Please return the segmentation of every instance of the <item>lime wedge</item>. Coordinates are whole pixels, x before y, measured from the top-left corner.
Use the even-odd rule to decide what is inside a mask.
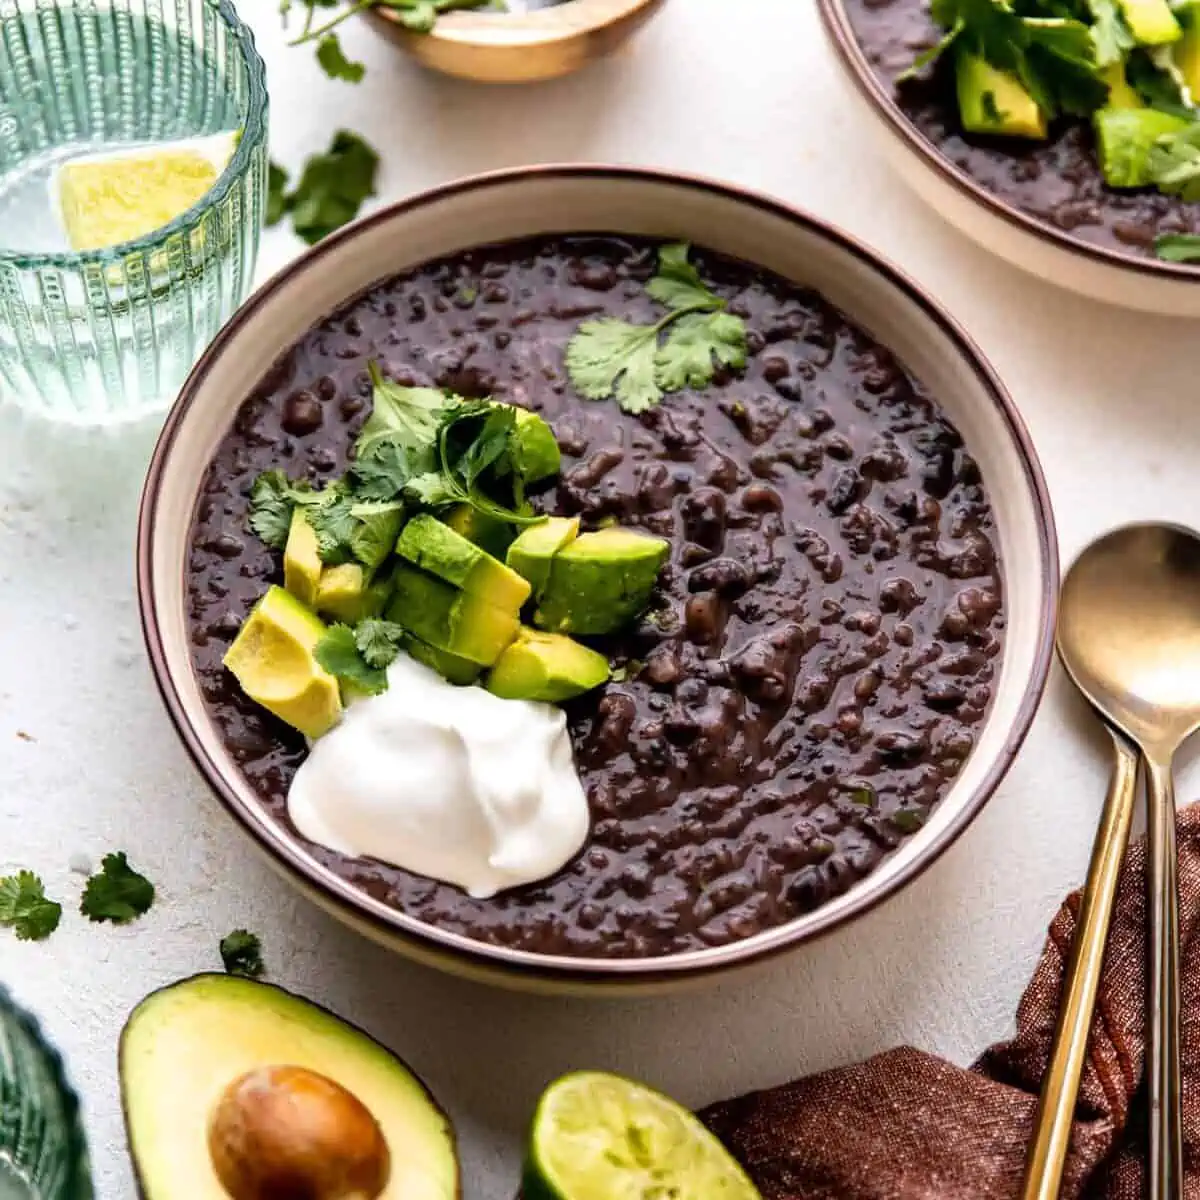
[[[630,1080],[604,1073],[582,1072],[567,1075],[547,1088],[535,1113],[523,1180],[523,1200],[715,1200],[761,1200],[760,1194],[733,1158],[692,1113],[664,1095]]]
[[[204,197],[227,166],[239,139],[239,133],[229,132],[186,140],[145,145],[78,156],[62,165],[51,180],[53,198],[69,243],[74,250],[100,249],[140,238],[168,224]]]

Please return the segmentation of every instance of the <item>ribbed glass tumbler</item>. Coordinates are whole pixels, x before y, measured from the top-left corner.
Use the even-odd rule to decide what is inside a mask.
[[[263,67],[250,33],[227,0],[0,0],[0,398],[55,419],[83,424],[107,424],[137,417],[169,405],[193,363],[250,290],[265,208],[267,99]],[[102,250],[71,251],[53,197],[52,182],[61,165],[81,156],[220,137],[237,148],[213,186],[195,206],[149,235]]]
[[[75,1095],[65,1077],[59,1055],[46,1043],[33,1019],[16,1007],[0,986],[0,1200],[91,1200],[93,1195],[86,1142]]]

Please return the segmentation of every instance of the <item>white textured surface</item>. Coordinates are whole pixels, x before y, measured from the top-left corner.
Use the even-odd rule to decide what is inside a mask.
[[[155,431],[145,427],[107,438],[65,433],[0,412],[0,870],[32,866],[71,910],[49,944],[28,946],[0,936],[0,978],[45,1019],[83,1091],[101,1200],[130,1195],[115,1068],[117,1036],[126,1014],[146,991],[218,962],[218,937],[243,924],[262,933],[272,977],[353,1018],[409,1059],[448,1107],[462,1136],[467,1200],[510,1200],[515,1190],[520,1135],[540,1087],[563,1069],[590,1065],[635,1072],[695,1104],[839,1063],[906,1040],[964,1062],[1008,1029],[1014,1005],[1060,895],[1081,878],[1106,777],[1103,744],[1058,676],[1021,760],[987,811],[942,862],[879,913],[759,975],[684,999],[598,1004],[530,999],[461,984],[405,964],[331,922],[276,879],[222,814],[179,748],[154,691],[137,628],[132,556],[137,492]],[[271,68],[274,155],[294,167],[341,126],[362,132],[383,152],[383,199],[479,170],[538,161],[588,159],[653,164],[722,176],[779,194],[861,234],[928,284],[969,325],[1007,381],[1027,419],[1047,469],[1067,561],[1092,534],[1124,520],[1161,515],[1200,524],[1194,469],[1200,450],[1195,388],[1200,351],[1184,323],[1123,315],[1033,283],[972,247],[909,196],[864,142],[807,0],[676,0],[626,55],[564,82],[525,90],[484,90],[418,73],[362,24],[346,31],[346,46],[370,63],[361,88],[325,81],[306,50],[287,50],[266,0],[245,0]],[[88,927],[74,910],[82,881],[71,865],[120,847],[159,884],[160,900],[148,918],[126,929]],[[298,249],[277,230],[264,248],[263,277]]]

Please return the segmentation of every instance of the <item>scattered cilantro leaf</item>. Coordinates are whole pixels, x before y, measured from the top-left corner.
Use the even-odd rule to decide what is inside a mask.
[[[1155,244],[1156,256],[1164,261],[1180,263],[1200,262],[1200,235],[1190,234],[1168,234],[1157,237]]]
[[[695,266],[688,261],[690,247],[688,243],[675,243],[660,248],[658,273],[646,286],[647,295],[669,309],[694,309],[700,306],[716,309],[723,307],[723,303],[703,282]]]
[[[367,365],[373,388],[373,408],[356,441],[356,453],[361,455],[381,440],[396,441],[401,444],[419,446],[433,443],[448,408],[455,405],[458,399],[436,389],[406,387],[386,379],[377,364],[373,360]]]
[[[453,503],[462,499],[461,493],[443,473],[439,468],[411,477],[404,486],[404,495],[415,505],[428,508],[437,508]]]
[[[351,544],[359,525],[351,498],[347,495],[327,489],[323,502],[309,507],[305,514],[308,523],[316,537],[319,557],[326,565],[338,565],[349,561],[353,556]]]
[[[634,325],[612,317],[584,322],[567,345],[565,360],[573,385],[584,398],[602,400],[614,395],[624,412],[639,413],[658,403],[664,394],[688,387],[703,388],[713,381],[717,364],[738,367],[746,365],[746,328],[743,319],[725,311],[725,302],[707,287],[688,258],[691,249],[687,243],[674,243],[659,249],[659,272],[646,287],[649,295],[672,310],[653,325]]]
[[[900,79],[908,78],[930,66],[951,46],[977,55],[996,68],[1014,76],[1050,118],[1062,113],[1085,116],[1106,104],[1110,90],[1103,77],[1098,44],[1088,23],[1069,15],[1040,16],[1019,14],[1008,0],[931,0],[930,15],[947,34],[937,45],[922,53]],[[1055,8],[1059,14],[1072,10]]]
[[[399,654],[405,638],[405,630],[399,625],[390,621],[374,618],[368,618],[359,623],[355,630],[355,639],[356,647],[364,662],[371,668],[381,670],[391,665]]]
[[[1121,62],[1136,45],[1136,41],[1127,25],[1116,0],[1086,0],[1086,6],[1093,19],[1092,36],[1096,46],[1096,56],[1098,65],[1103,68]]]
[[[435,469],[435,449],[433,441],[428,446],[410,447],[391,441],[376,443],[356,459],[350,470],[350,477],[355,495],[366,501],[390,501],[405,492],[411,480]]]
[[[632,413],[642,412],[658,403],[663,394],[655,379],[655,362],[661,323],[649,326],[636,326],[614,317],[584,322],[568,343],[565,362],[573,384],[586,399],[603,400],[615,395],[622,410]]]
[[[368,666],[358,648],[354,629],[344,624],[334,624],[314,647],[314,655],[318,663],[328,672],[344,682],[369,694],[378,694],[386,690],[386,676],[384,671]]]
[[[11,927],[19,940],[40,941],[50,936],[58,927],[62,913],[62,905],[45,897],[43,881],[31,871],[21,870],[16,875],[0,878],[0,926]]]
[[[438,464],[443,480],[443,491],[450,502],[466,502],[478,511],[501,521],[521,525],[541,523],[546,517],[533,513],[524,503],[523,488],[520,478],[512,473],[507,457],[508,447],[516,422],[515,410],[509,406],[493,406],[484,402],[462,404],[446,416],[438,437]],[[490,469],[490,476],[504,478],[513,497],[513,505],[497,500],[485,490],[483,476]]]
[[[271,470],[259,474],[251,489],[248,524],[251,531],[266,545],[274,549],[283,549],[287,541],[294,509],[297,503],[306,502],[316,496],[306,483],[291,483],[282,470]]]
[[[327,32],[318,43],[316,50],[316,58],[323,70],[331,79],[340,80],[355,84],[360,83],[365,74],[365,66],[360,62],[350,60],[345,56],[336,32]]]
[[[1149,151],[1146,166],[1150,180],[1164,193],[1177,196],[1189,203],[1200,199],[1200,123],[1195,123],[1173,134],[1159,138]]]
[[[299,237],[311,245],[355,218],[365,200],[374,195],[379,159],[375,151],[355,134],[343,130],[336,133],[327,152],[309,157],[289,202],[293,227]]]
[[[101,871],[94,874],[87,881],[80,906],[80,912],[94,922],[109,921],[116,924],[125,924],[144,914],[153,904],[155,897],[155,887],[149,880],[129,866],[125,852],[116,852],[103,857]]]
[[[265,970],[261,955],[261,941],[258,936],[244,929],[238,929],[233,931],[220,940],[219,950],[225,970],[228,974],[254,978],[262,977]]]
[[[663,390],[669,392],[690,388],[700,389],[712,382],[715,372],[714,361],[723,366],[742,368],[746,361],[746,329],[743,320],[724,312],[690,315],[672,327],[657,354],[655,362],[656,381]]]
[[[374,569],[382,565],[393,551],[404,520],[405,507],[400,501],[385,502],[366,502],[354,504],[351,511],[356,523],[349,540],[349,548],[354,558],[365,566]]]
[[[289,205],[287,191],[288,175],[284,169],[272,161],[268,166],[268,189],[265,221],[267,226],[273,226],[279,222],[287,212]]]
[[[896,76],[896,80],[898,84],[915,78],[940,59],[944,53],[950,49],[963,31],[964,23],[957,19],[940,40],[920,53],[909,67]]]

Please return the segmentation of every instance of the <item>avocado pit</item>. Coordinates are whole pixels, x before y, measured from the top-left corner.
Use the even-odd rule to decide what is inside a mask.
[[[389,1148],[377,1120],[356,1096],[334,1081],[318,1073],[296,1066],[271,1066],[254,1070],[237,1078],[223,1092],[209,1119],[208,1147],[218,1179],[233,1200],[377,1200],[387,1185],[391,1166]]]

